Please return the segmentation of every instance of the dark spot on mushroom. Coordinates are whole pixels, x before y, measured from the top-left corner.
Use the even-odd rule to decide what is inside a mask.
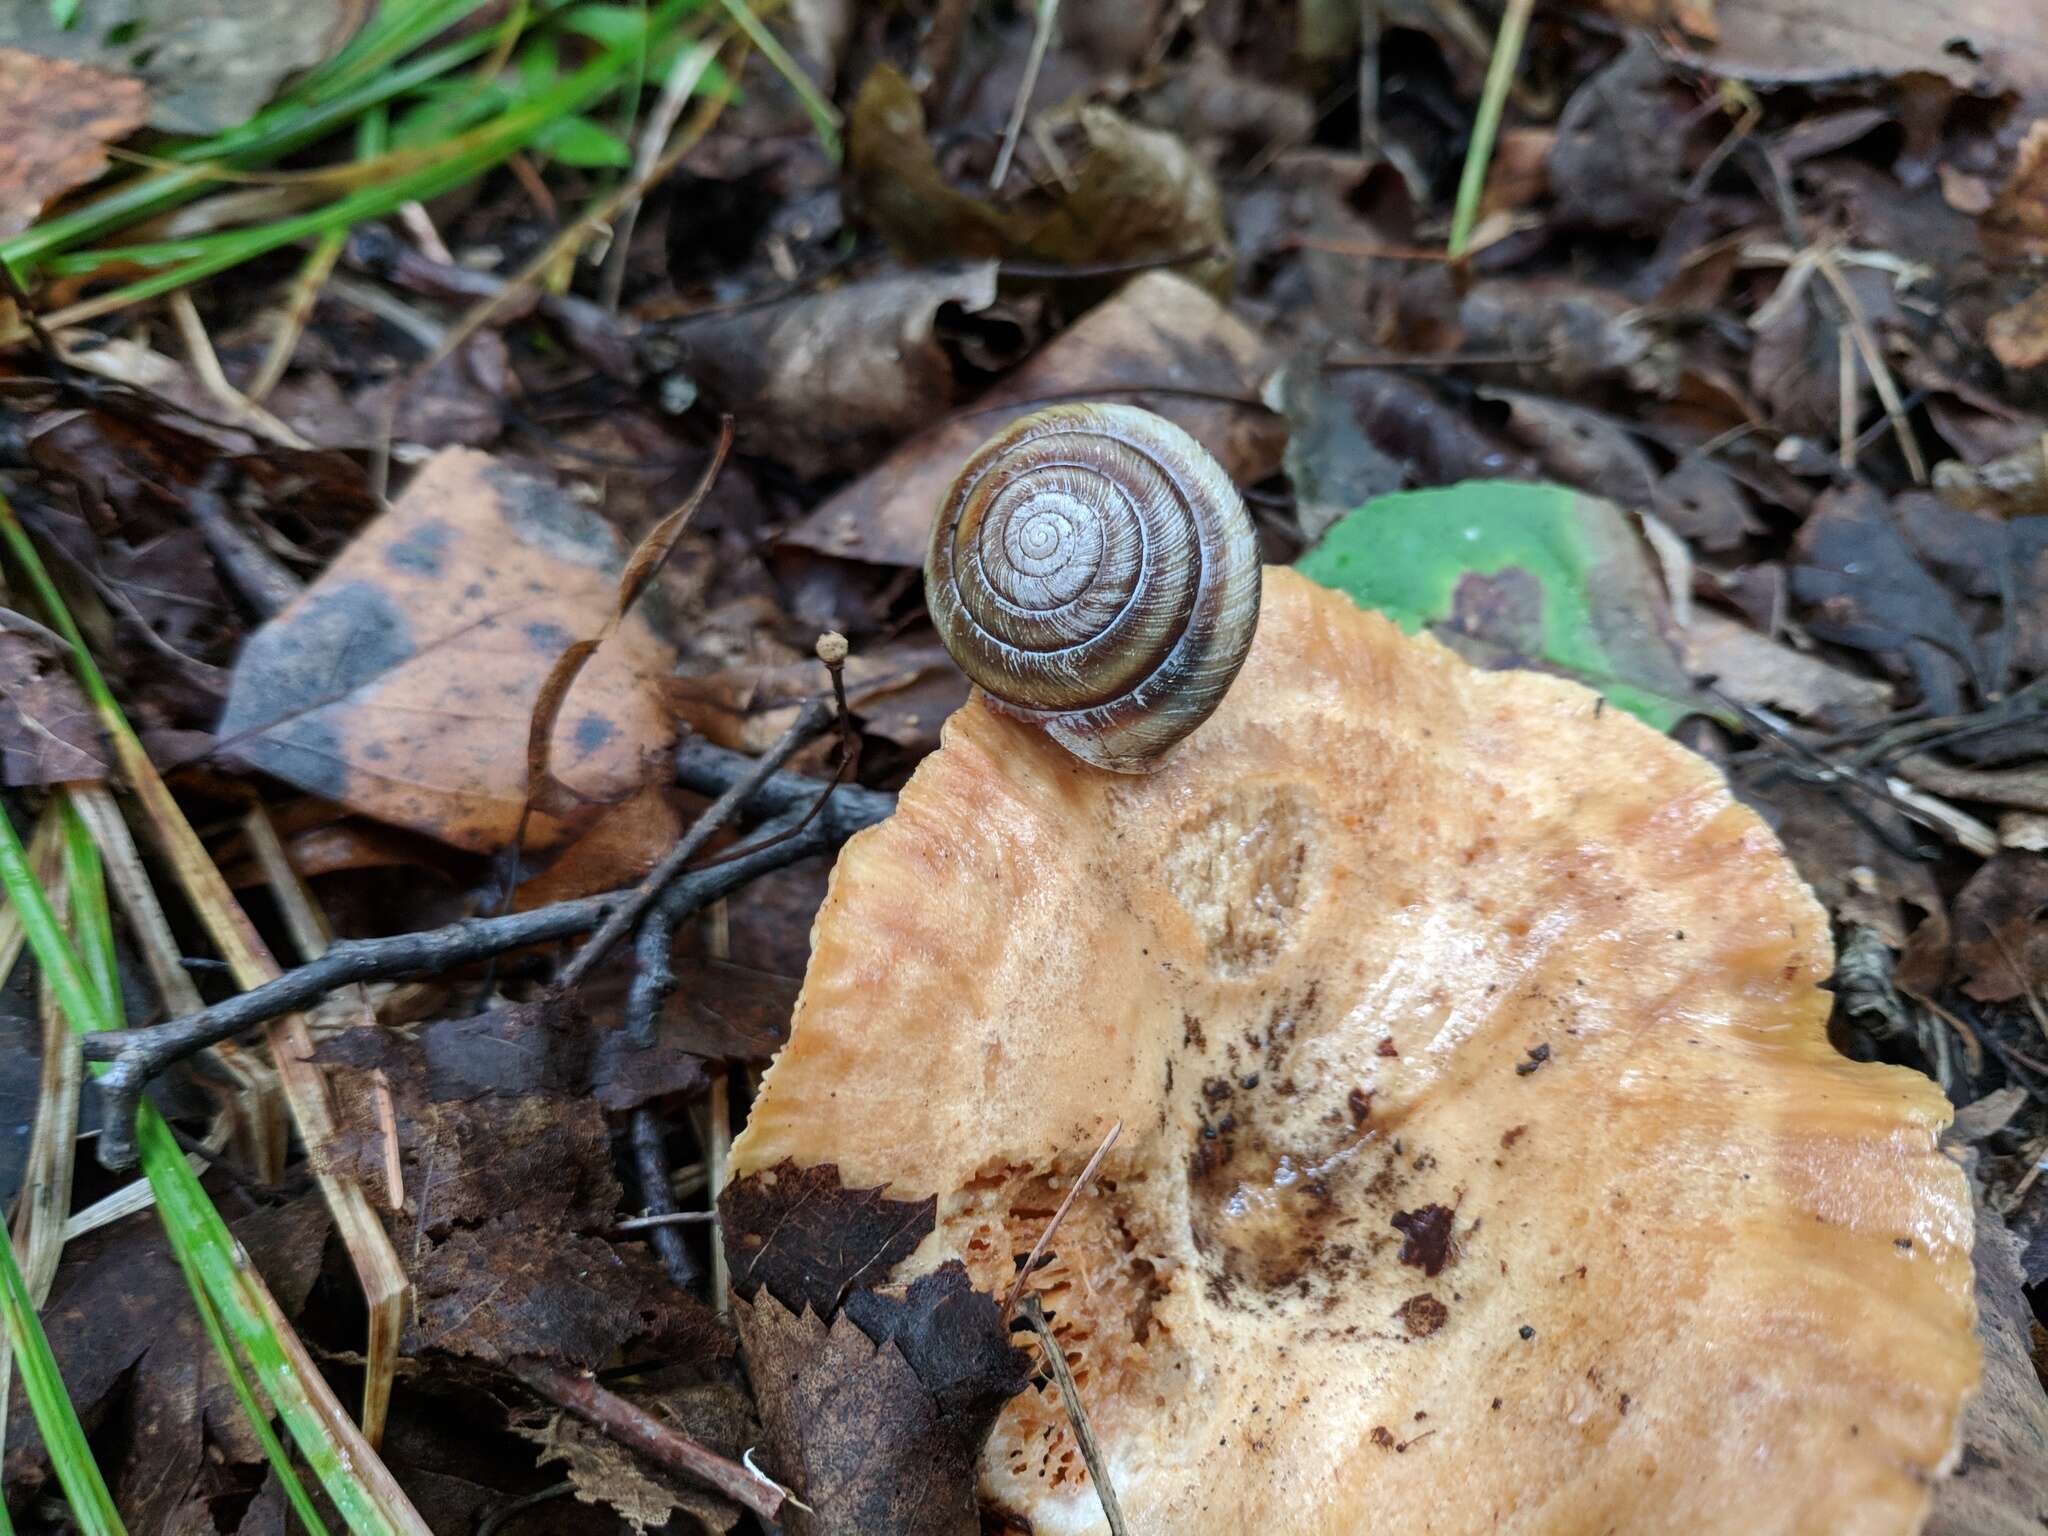
[[[1528,1127],[1525,1123],[1510,1128],[1502,1133],[1500,1140],[1500,1146],[1504,1149],[1511,1148],[1527,1133]]]
[[[1382,1057],[1397,1057],[1399,1053],[1392,1038],[1387,1036],[1381,1040],[1376,1049],[1376,1054]]]
[[[1448,1309],[1442,1301],[1424,1292],[1410,1298],[1401,1305],[1395,1315],[1413,1338],[1425,1338],[1437,1332],[1448,1319]]]
[[[1535,1336],[1536,1331],[1532,1326],[1526,1324],[1519,1326],[1518,1333],[1520,1338],[1525,1341],[1532,1340]]]
[[[1347,1104],[1353,1123],[1362,1125],[1369,1116],[1373,1093],[1353,1086],[1347,1097]]]
[[[1391,1432],[1384,1426],[1375,1426],[1370,1433],[1370,1437],[1373,1444],[1383,1449],[1392,1449],[1395,1445],[1395,1439]]]
[[[1548,1043],[1541,1043],[1528,1049],[1526,1060],[1515,1065],[1516,1075],[1527,1076],[1539,1069],[1551,1056],[1551,1048]]]
[[[557,655],[571,644],[573,638],[567,630],[549,621],[533,621],[524,626],[523,633],[535,650],[549,656]]]
[[[574,742],[577,749],[585,754],[596,752],[615,736],[615,728],[611,722],[596,714],[586,714],[577,723],[574,734]]]
[[[1411,1211],[1397,1212],[1390,1219],[1390,1225],[1403,1234],[1404,1240],[1399,1256],[1402,1263],[1423,1269],[1426,1274],[1433,1277],[1441,1271],[1448,1259],[1454,1218],[1451,1210],[1443,1205],[1432,1203]]]
[[[1893,1240],[1895,1247],[1902,1252],[1911,1252],[1914,1245],[1911,1237],[1900,1237]]]

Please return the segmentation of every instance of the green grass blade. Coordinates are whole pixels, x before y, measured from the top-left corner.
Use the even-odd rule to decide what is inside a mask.
[[[190,1167],[161,1113],[145,1101],[136,1121],[139,1156],[172,1247],[217,1310],[224,1335],[247,1357],[307,1464],[352,1532],[428,1536],[425,1526],[366,1446],[350,1452],[328,1417],[343,1418],[322,1383],[325,1408],[310,1391],[292,1351],[272,1323],[275,1305]],[[98,991],[31,875],[25,853],[10,825],[0,837],[0,882],[16,909],[24,932],[67,1019],[81,1033],[118,1027],[119,1016]],[[0,495],[0,541],[12,553],[54,627],[70,641],[78,674],[89,699],[118,715],[118,710],[52,580],[4,497]],[[304,1514],[311,1504],[293,1500]],[[372,1466],[355,1465],[367,1456]]]
[[[73,925],[87,982],[97,991],[102,1018],[123,1018],[111,913],[99,850],[86,823],[66,795],[62,808],[66,873],[72,895]],[[206,1331],[223,1365],[231,1386],[278,1477],[285,1494],[308,1530],[326,1536],[326,1529],[271,1424],[271,1417],[261,1406],[183,1244],[173,1239],[172,1246]]]
[[[766,60],[787,80],[812,120],[815,131],[826,152],[835,164],[842,158],[839,128],[841,117],[836,108],[822,96],[807,74],[744,0],[721,0],[734,23]]]
[[[579,113],[605,94],[628,68],[647,37],[688,11],[694,0],[667,0],[637,33],[607,49],[552,88],[463,136],[465,146],[438,164],[358,190],[322,208],[245,231],[234,231],[204,239],[76,253],[47,263],[52,271],[76,272],[114,259],[145,264],[170,261],[178,264],[74,307],[73,317],[106,312],[166,293],[291,243],[379,217],[410,201],[425,201],[484,172],[524,148],[553,123]]]
[[[1504,105],[1513,82],[1534,0],[1508,0],[1496,39],[1458,189],[1447,252],[1455,259],[1463,254],[1471,236]]]
[[[68,1396],[9,1242],[0,1241],[0,1305],[25,1393],[75,1522],[86,1536],[120,1536],[125,1530],[89,1447],[75,1409]],[[4,838],[18,850],[20,843],[8,825]]]

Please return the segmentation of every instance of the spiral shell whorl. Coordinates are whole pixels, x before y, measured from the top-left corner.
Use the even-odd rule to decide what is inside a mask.
[[[979,450],[954,484],[936,522],[926,567],[927,601],[941,637],[965,673],[1001,709],[1039,722],[1077,757],[1119,772],[1144,772],[1211,713],[1242,665],[1257,620],[1260,574],[1256,540],[1243,502],[1220,465],[1186,432],[1147,411],[1118,404],[1055,406],[1020,419]]]

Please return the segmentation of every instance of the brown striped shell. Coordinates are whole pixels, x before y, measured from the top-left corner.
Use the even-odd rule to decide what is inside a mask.
[[[963,671],[1002,711],[1037,723],[1075,756],[1125,774],[1146,772],[1215,710],[1251,646],[1259,610],[1261,569],[1256,538],[1242,499],[1221,466],[1186,431],[1147,411],[1122,404],[1058,405],[1021,418],[980,448],[955,482],[935,522],[926,568],[926,599],[940,636]]]

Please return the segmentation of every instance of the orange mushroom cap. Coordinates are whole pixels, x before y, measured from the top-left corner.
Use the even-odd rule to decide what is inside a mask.
[[[1270,570],[1252,654],[1219,712],[1146,779],[1099,772],[976,698],[956,715],[886,821],[846,846],[819,917],[794,1027],[731,1154],[733,1173],[835,1161],[845,1182],[938,1199],[938,1223],[905,1272],[957,1258],[998,1295],[1113,1120],[1124,1132],[1032,1278],[1068,1356],[1132,1529],[1157,1534],[1914,1532],[1977,1375],[1967,1182],[1935,1144],[1949,1107],[1932,1082],[1906,1069],[1848,1062],[1827,1043],[1828,921],[1769,833],[1707,763],[1572,683],[1526,672],[1484,672],[1285,570]],[[1010,1402],[982,1459],[983,1494],[1045,1536],[1106,1529],[1051,1388]]]

